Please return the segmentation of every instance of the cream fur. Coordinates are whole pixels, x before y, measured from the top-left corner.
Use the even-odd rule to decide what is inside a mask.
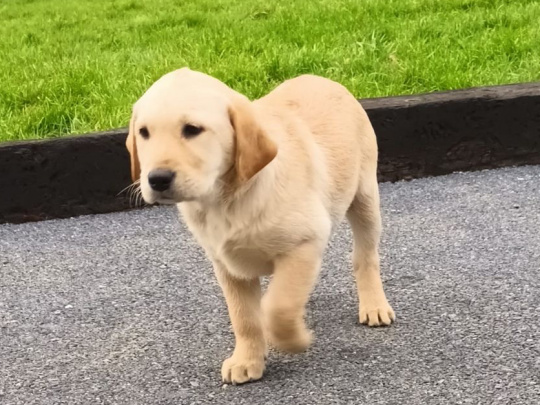
[[[354,97],[341,85],[321,77],[306,75],[284,82],[265,97],[252,102],[217,80],[201,73],[184,68],[165,75],[154,84],[135,105],[127,145],[131,154],[134,179],[140,176],[143,197],[148,202],[176,203],[188,227],[213,263],[216,276],[223,290],[236,338],[234,354],[222,364],[222,377],[225,382],[241,383],[262,378],[268,342],[283,351],[300,352],[309,346],[312,338],[304,323],[305,306],[317,279],[324,251],[332,231],[346,216],[351,224],[354,236],[353,265],[358,289],[360,322],[373,326],[390,324],[396,317],[385,296],[380,276],[378,249],[381,227],[377,178],[377,147],[375,135],[366,113]],[[157,193],[148,186],[148,172],[158,168],[171,169],[177,174],[171,191]],[[182,138],[182,127],[186,122],[204,127],[204,132],[191,139]],[[268,291],[262,298],[259,278],[263,275],[273,275]],[[149,129],[150,139],[142,139],[137,133],[143,125]]]

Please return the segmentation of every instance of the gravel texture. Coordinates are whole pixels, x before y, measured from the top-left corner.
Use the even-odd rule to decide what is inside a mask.
[[[539,404],[540,396],[540,167],[525,167],[462,174],[381,185],[384,228],[381,256],[386,291],[399,319],[393,327],[372,329],[357,324],[357,306],[350,262],[351,234],[345,223],[331,241],[319,283],[309,305],[309,324],[315,329],[316,343],[306,354],[291,356],[271,352],[264,380],[235,388],[220,383],[220,364],[234,345],[225,305],[208,261],[181,224],[174,209],[167,207],[0,227],[0,403],[5,405],[56,404],[397,404]]]

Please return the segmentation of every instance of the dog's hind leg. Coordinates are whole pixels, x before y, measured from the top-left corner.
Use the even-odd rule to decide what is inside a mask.
[[[379,204],[379,191],[376,177],[373,172],[368,179],[364,176],[360,181],[359,189],[346,215],[351,225],[354,238],[353,263],[359,300],[359,322],[370,326],[389,325],[396,317],[386,298],[380,274],[378,247],[381,233],[381,220]]]

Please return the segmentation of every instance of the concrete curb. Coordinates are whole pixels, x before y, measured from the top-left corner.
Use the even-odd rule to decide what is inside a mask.
[[[421,95],[359,100],[367,112],[377,133],[379,148],[379,181],[388,181],[446,174],[453,172],[529,164],[540,164],[540,83],[522,84],[479,88]],[[123,210],[130,207],[127,194],[118,194],[130,184],[128,155],[124,146],[126,128],[94,134],[59,138],[48,140],[0,144],[0,189],[4,194],[0,201],[0,223],[30,221]]]

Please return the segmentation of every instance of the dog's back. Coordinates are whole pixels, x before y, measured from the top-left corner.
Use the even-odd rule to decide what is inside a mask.
[[[301,121],[309,129],[309,133],[323,154],[329,179],[328,191],[333,209],[339,211],[338,218],[347,209],[352,200],[360,182],[375,178],[377,163],[377,146],[375,134],[366,113],[354,96],[341,84],[328,79],[312,75],[303,75],[284,82],[263,98],[255,101],[256,105],[276,112],[281,116]],[[324,162],[312,162],[320,165]],[[292,136],[299,135],[293,131]],[[358,176],[368,177],[363,179]]]

